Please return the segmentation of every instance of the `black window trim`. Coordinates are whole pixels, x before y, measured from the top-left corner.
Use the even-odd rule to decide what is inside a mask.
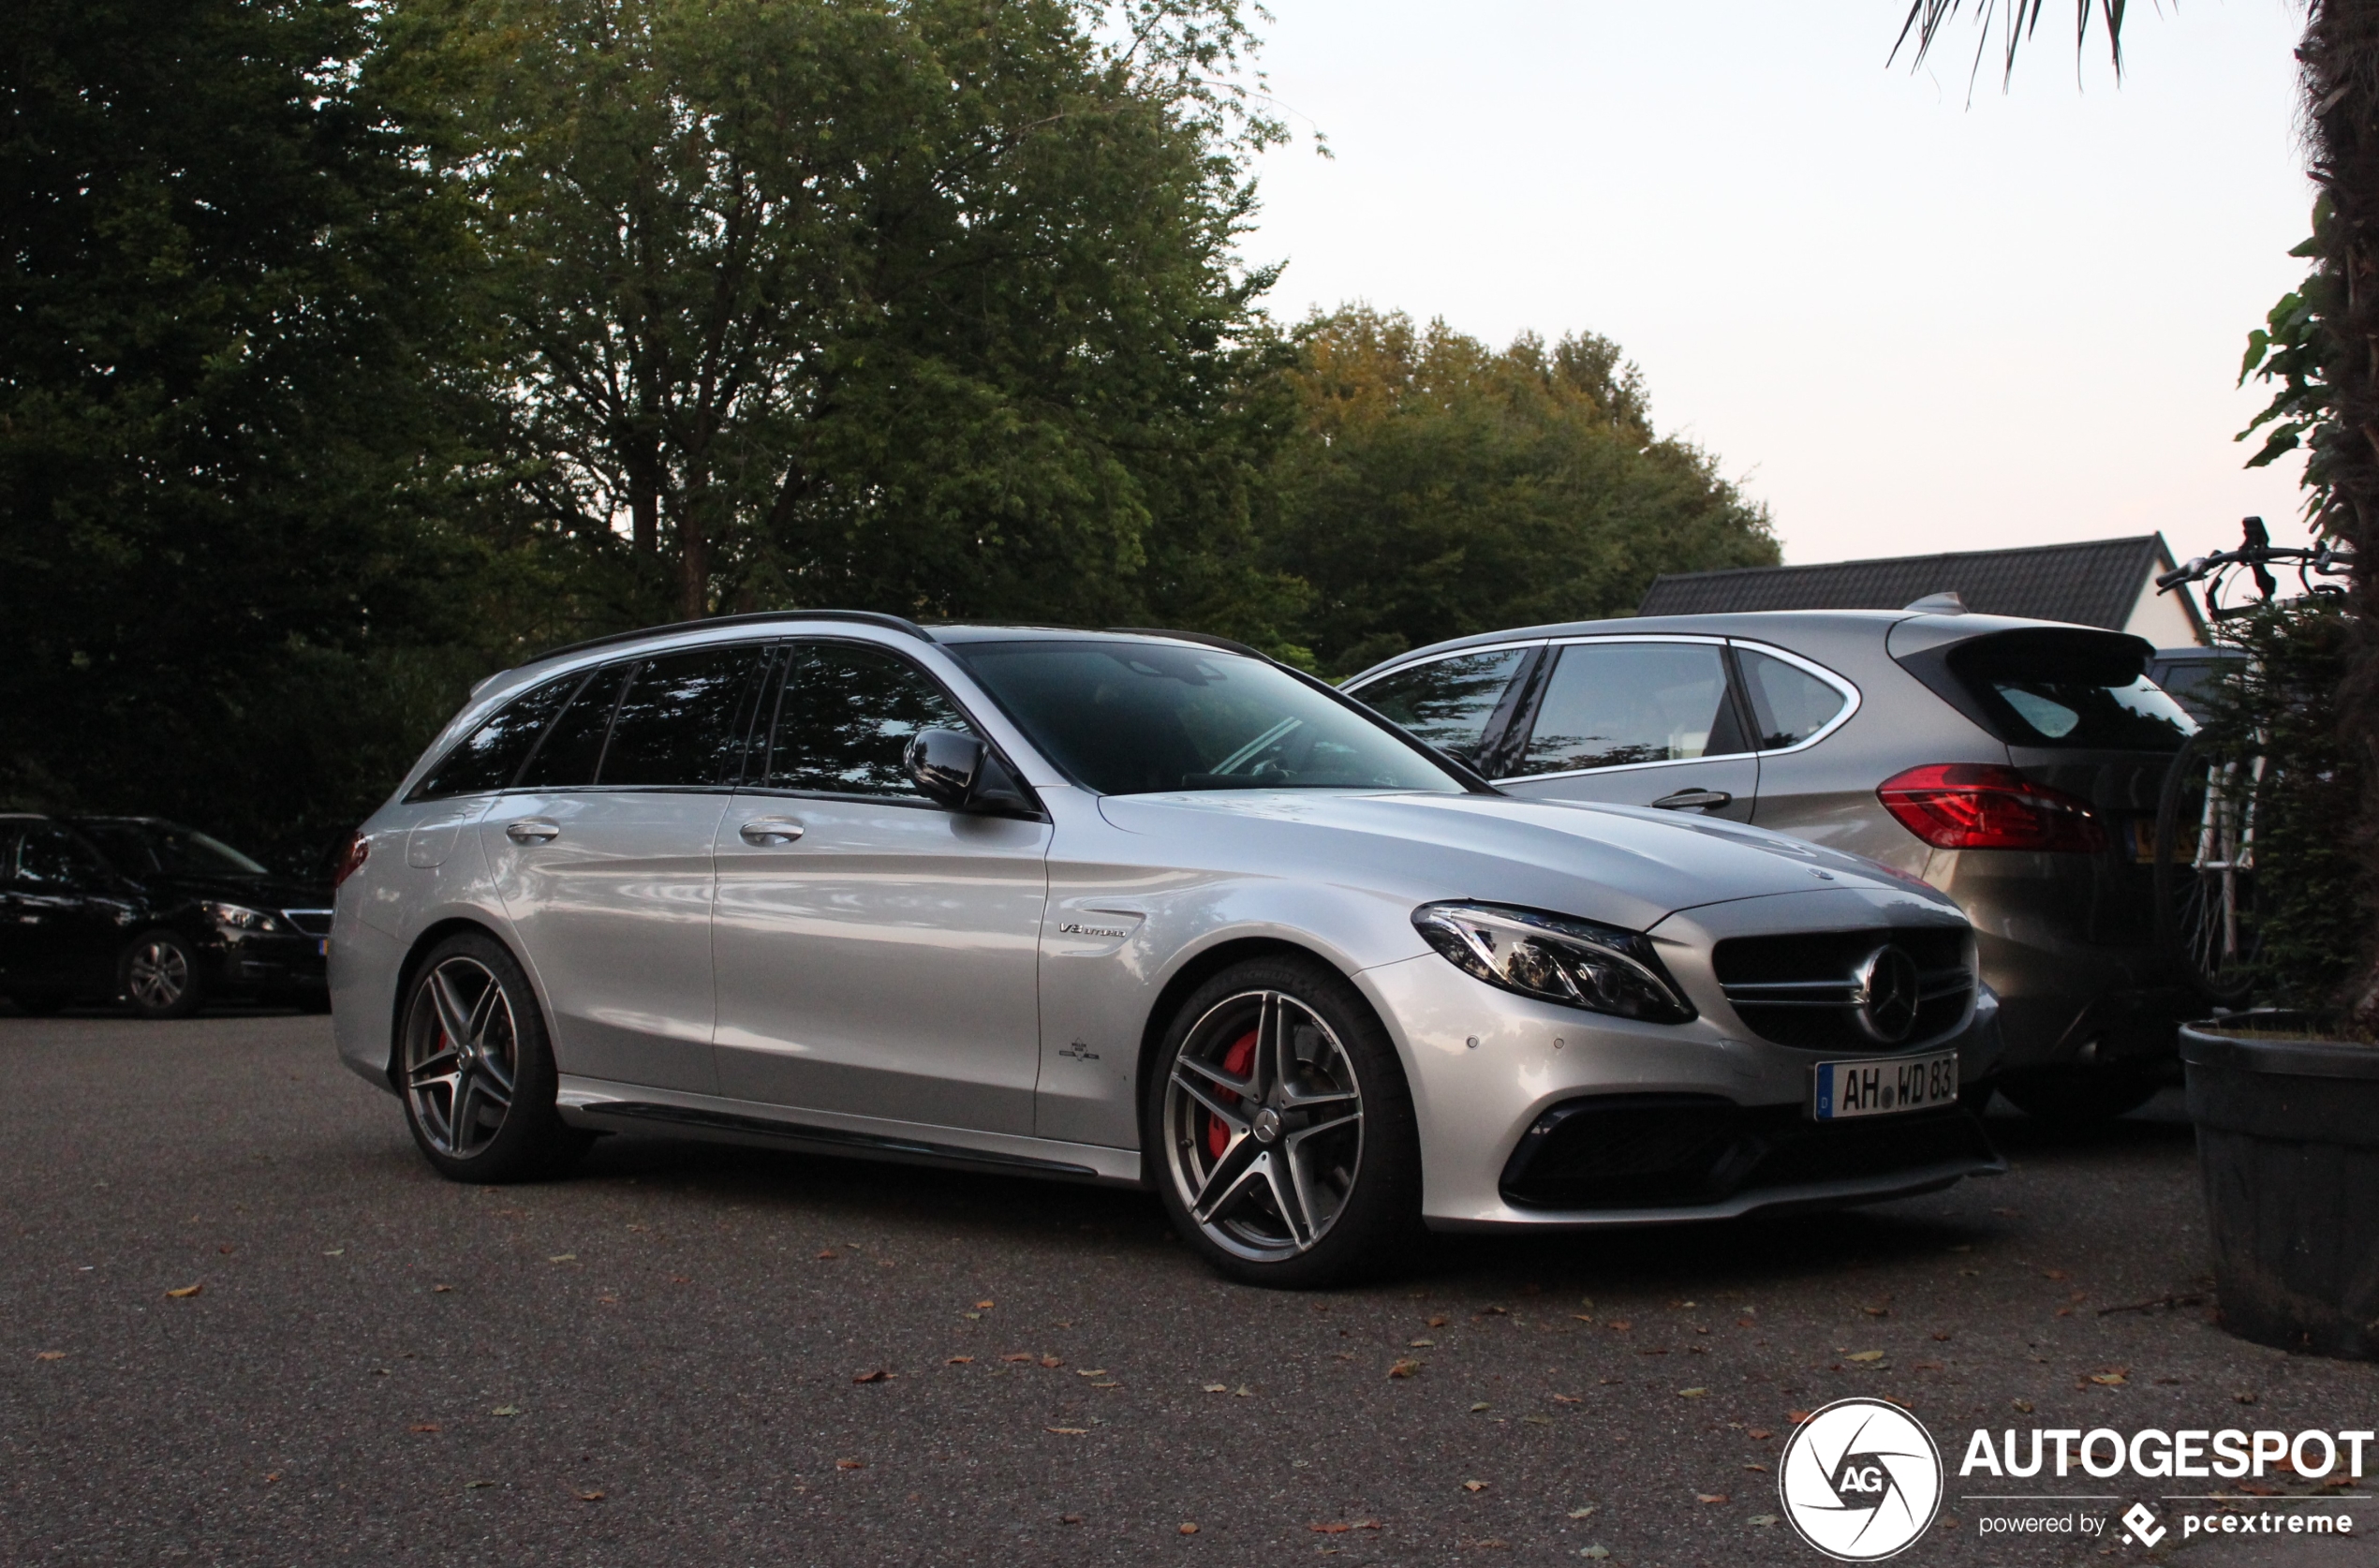
[[[1363,703],[1362,691],[1380,683],[1450,659],[1518,650],[1523,657],[1500,696],[1482,731],[1476,764],[1462,764],[1484,780],[1495,780],[1515,715],[1530,697],[1541,667],[1547,663],[1544,638],[1470,645],[1411,660],[1382,671],[1364,681],[1361,687],[1344,689],[1340,695]],[[1366,711],[1402,731],[1402,727],[1365,703]],[[1438,756],[1452,756],[1431,746],[1430,750]]]
[[[1030,811],[996,813],[1012,819],[1047,822],[1051,820],[1038,794],[974,709],[935,672],[895,645],[865,638],[840,635],[793,633],[777,640],[772,666],[765,673],[759,709],[755,711],[746,743],[741,782],[732,792],[764,797],[861,803],[963,814],[921,795],[882,795],[851,791],[843,791],[788,789],[749,782],[756,773],[764,779],[773,754],[784,683],[791,671],[795,652],[803,647],[832,643],[868,649],[907,666],[940,692],[1009,774],[1031,806]]]
[[[1789,747],[1756,749],[1753,754],[1766,758],[1791,755],[1812,747],[1845,726],[1863,705],[1863,694],[1854,682],[1811,658],[1773,644],[1741,637],[1728,638],[1730,661],[1738,651],[1755,652],[1780,659],[1829,685],[1846,700],[1826,723],[1808,736]],[[1741,683],[1739,690],[1745,732],[1756,740],[1760,734],[1749,697],[1748,683]]]

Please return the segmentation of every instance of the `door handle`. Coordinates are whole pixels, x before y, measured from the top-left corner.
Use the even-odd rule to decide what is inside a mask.
[[[805,828],[799,821],[786,818],[761,818],[745,822],[739,829],[739,836],[751,845],[762,847],[793,843],[804,836]]]
[[[1665,809],[1715,809],[1729,805],[1734,797],[1728,791],[1702,789],[1690,789],[1671,793],[1649,803],[1652,807]]]
[[[509,824],[505,830],[508,837],[516,843],[524,845],[547,842],[558,837],[561,831],[559,825],[550,821],[532,818],[516,821]]]

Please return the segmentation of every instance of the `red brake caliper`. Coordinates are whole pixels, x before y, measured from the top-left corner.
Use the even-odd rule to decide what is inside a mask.
[[[1233,1044],[1225,1054],[1220,1065],[1225,1072],[1240,1077],[1248,1076],[1258,1040],[1257,1031],[1251,1029]],[[1226,1124],[1209,1112],[1202,1112],[1206,1120],[1205,1139],[1210,1158],[1220,1159],[1228,1145],[1229,1133]],[[1217,1088],[1215,1092],[1227,1102],[1236,1103],[1239,1097],[1228,1089]]]

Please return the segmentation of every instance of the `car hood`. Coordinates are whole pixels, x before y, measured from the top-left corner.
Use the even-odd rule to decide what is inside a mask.
[[[1102,797],[1101,813],[1120,830],[1172,837],[1194,856],[1203,851],[1253,868],[1370,887],[1416,900],[1467,896],[1573,914],[1643,931],[1676,910],[1719,902],[1844,886],[1878,889],[1955,911],[1947,895],[1867,860],[1740,824],[1633,806],[1535,801],[1488,795],[1368,794],[1249,791]]]
[[[332,909],[332,895],[327,886],[274,877],[213,877],[154,873],[139,880],[153,897],[169,904],[209,898],[273,911],[288,909]]]

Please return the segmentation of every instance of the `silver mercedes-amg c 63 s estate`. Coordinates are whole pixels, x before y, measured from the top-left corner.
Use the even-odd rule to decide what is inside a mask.
[[[1181,634],[913,624],[883,615],[806,613],[706,621],[568,648],[485,682],[347,848],[328,952],[340,1055],[399,1098],[422,1153],[450,1177],[492,1182],[558,1173],[601,1131],[641,1130],[1154,1188],[1187,1242],[1228,1274],[1270,1284],[1318,1285],[1383,1264],[1420,1228],[1591,1228],[1871,1201],[1936,1189],[2002,1164],[1957,1088],[1993,1065],[1996,1002],[1975,978],[1973,934],[1946,896],[1869,861],[1745,826],[1636,807],[1515,799],[1327,687],[1239,646]]]

